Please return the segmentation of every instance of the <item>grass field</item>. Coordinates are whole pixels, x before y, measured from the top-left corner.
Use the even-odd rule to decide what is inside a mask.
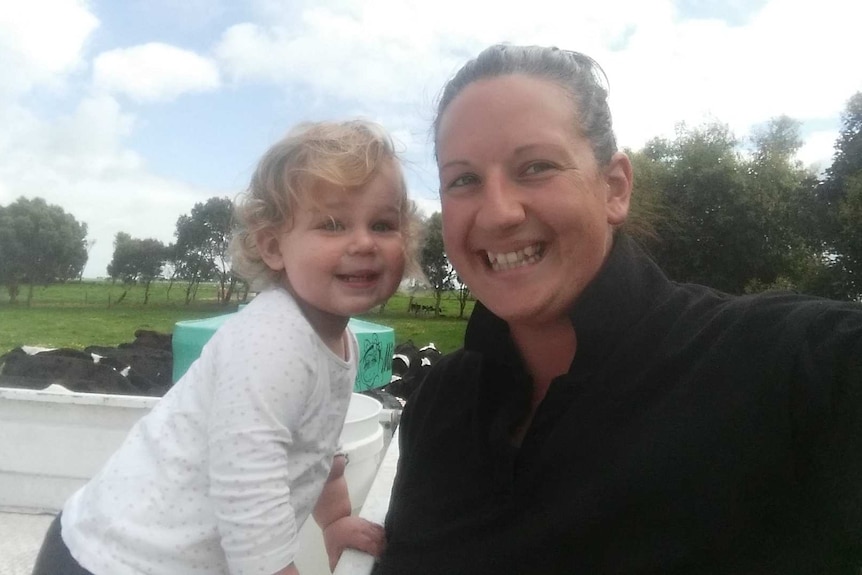
[[[81,349],[89,345],[112,346],[134,340],[134,332],[140,328],[170,333],[177,321],[211,317],[237,311],[236,302],[224,307],[216,302],[216,289],[214,285],[201,285],[194,303],[185,305],[184,285],[175,284],[169,293],[167,282],[153,285],[148,303],[144,306],[144,288],[134,285],[117,304],[126,289],[121,285],[113,285],[109,282],[91,282],[85,281],[35,288],[30,308],[25,305],[26,293],[23,289],[17,304],[9,304],[4,298],[0,299],[0,355],[18,346],[67,347]],[[387,303],[382,313],[376,309],[360,318],[391,327],[395,330],[396,345],[410,339],[419,346],[433,342],[444,354],[460,347],[466,325],[466,319],[457,319],[458,303],[454,295],[444,295],[441,305],[443,316],[436,318],[429,314],[416,316],[407,312],[408,295],[396,294]],[[433,294],[416,295],[417,304],[433,305]],[[471,301],[464,312],[467,318],[472,308]]]

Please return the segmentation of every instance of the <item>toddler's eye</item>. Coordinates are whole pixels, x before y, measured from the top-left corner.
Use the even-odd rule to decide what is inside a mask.
[[[331,217],[328,217],[323,223],[321,227],[327,231],[341,231],[345,229],[343,225]]]
[[[398,228],[397,224],[391,222],[385,221],[381,221],[373,224],[371,229],[376,232],[385,232],[397,230]]]

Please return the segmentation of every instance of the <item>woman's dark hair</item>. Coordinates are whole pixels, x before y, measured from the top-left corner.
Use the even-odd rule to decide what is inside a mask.
[[[590,141],[594,154],[599,165],[606,165],[617,150],[608,101],[607,78],[599,64],[589,56],[573,51],[562,50],[555,47],[527,46],[516,46],[500,44],[485,49],[474,59],[464,65],[445,86],[439,101],[434,126],[435,150],[442,115],[457,95],[470,84],[478,80],[513,74],[520,74],[550,81],[558,85],[571,95],[576,106],[577,131]]]

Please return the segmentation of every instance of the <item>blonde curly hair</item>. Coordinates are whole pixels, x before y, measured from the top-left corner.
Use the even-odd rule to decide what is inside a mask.
[[[402,171],[390,136],[382,126],[366,120],[352,120],[339,122],[300,123],[265,153],[259,162],[248,187],[236,200],[234,210],[234,231],[230,246],[232,270],[258,289],[280,282],[282,272],[273,270],[263,262],[256,240],[259,231],[290,226],[299,201],[309,198],[321,181],[349,189],[360,187],[372,180],[387,162],[393,162],[398,175],[400,226],[405,245],[405,277],[417,273],[419,269],[417,257],[421,225],[414,202],[409,199]]]

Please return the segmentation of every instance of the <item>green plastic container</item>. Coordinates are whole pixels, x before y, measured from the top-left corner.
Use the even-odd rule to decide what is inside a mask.
[[[359,392],[387,385],[390,381],[394,343],[394,329],[358,319],[350,318],[349,327],[357,337],[359,350],[359,365],[354,390]],[[175,324],[172,339],[173,361],[172,381],[176,382],[199,356],[203,347],[216,331],[233,313],[199,320],[180,321]]]

